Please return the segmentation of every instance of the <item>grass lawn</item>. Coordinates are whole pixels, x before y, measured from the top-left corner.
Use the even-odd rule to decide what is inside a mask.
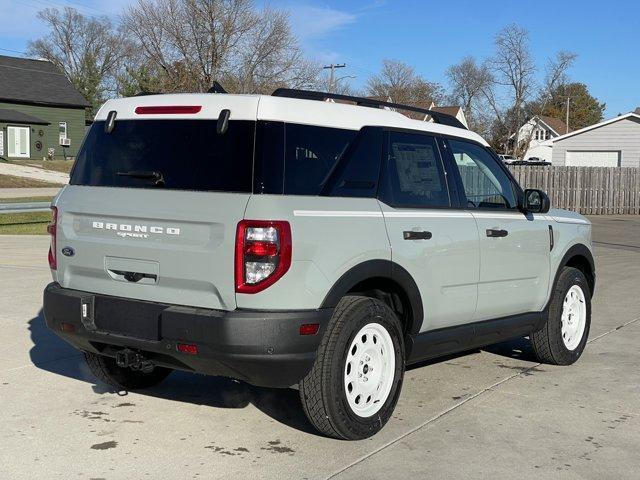
[[[54,198],[51,196],[32,196],[28,197],[8,198],[0,198],[0,204],[13,203],[17,203],[40,202],[49,202]]]
[[[21,213],[0,214],[0,235],[17,235],[15,234],[28,235],[38,234],[47,235],[46,226],[51,218],[50,212],[27,212]]]
[[[14,164],[31,166],[41,168],[47,170],[69,173],[72,167],[73,167],[74,161],[70,160],[12,160],[9,162]]]
[[[0,175],[0,188],[12,188],[35,187],[60,187],[61,184],[46,182],[23,177],[19,177],[7,175]]]

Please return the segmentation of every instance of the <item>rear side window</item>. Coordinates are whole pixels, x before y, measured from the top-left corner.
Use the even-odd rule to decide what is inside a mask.
[[[357,131],[293,124],[285,124],[285,172],[284,193],[300,195],[318,195],[324,183],[335,164],[346,150],[350,143],[357,135]]]
[[[319,195],[329,179],[337,164],[358,134],[358,131],[306,125],[259,121],[257,131],[254,189],[255,193],[265,193],[295,195]]]
[[[423,208],[451,206],[443,167],[439,154],[435,138],[427,135],[399,132],[389,132],[387,140],[387,153],[386,166],[380,186],[379,198],[393,207]]]
[[[383,132],[381,128],[373,127],[364,127],[349,147],[330,175],[330,179],[325,185],[321,193],[330,196],[372,198],[376,197],[382,150]]]
[[[111,133],[105,133],[104,122],[95,122],[88,133],[76,160],[70,183],[76,185],[143,188],[154,188],[232,192],[251,192],[255,121],[231,121],[225,134],[216,134],[216,120],[116,120],[115,127]]]

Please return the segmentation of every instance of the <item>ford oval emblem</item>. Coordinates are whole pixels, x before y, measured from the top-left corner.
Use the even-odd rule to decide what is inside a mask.
[[[62,248],[62,254],[68,257],[70,257],[74,256],[75,252],[73,248],[68,246],[66,246]]]

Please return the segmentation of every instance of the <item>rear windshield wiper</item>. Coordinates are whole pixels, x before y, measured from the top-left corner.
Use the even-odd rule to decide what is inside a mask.
[[[155,171],[128,171],[126,172],[117,172],[116,174],[119,176],[126,176],[146,180],[153,180],[155,186],[164,186],[165,182],[164,178],[161,172]]]

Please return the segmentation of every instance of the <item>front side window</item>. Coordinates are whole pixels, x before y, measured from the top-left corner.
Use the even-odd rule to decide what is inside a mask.
[[[386,163],[380,186],[379,196],[382,201],[394,207],[419,208],[448,207],[450,202],[444,170],[439,154],[435,138],[427,135],[399,132],[389,132],[387,140],[387,154]]]
[[[456,165],[460,175],[466,198],[467,206],[471,208],[496,208],[511,209],[516,207],[516,200],[511,181],[495,159],[486,149],[479,145],[461,140],[450,140],[449,142]]]

